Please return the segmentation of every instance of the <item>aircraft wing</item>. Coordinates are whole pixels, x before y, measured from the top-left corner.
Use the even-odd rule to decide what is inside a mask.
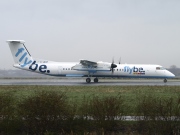
[[[73,70],[83,71],[87,71],[95,73],[95,72],[100,71],[110,71],[110,69],[109,64],[101,62],[96,62],[85,60],[80,60],[80,63],[75,65],[75,66],[72,67]],[[104,66],[105,65],[107,66]]]
[[[80,60],[80,63],[84,66],[97,67],[97,63],[95,62],[90,61],[86,60]]]

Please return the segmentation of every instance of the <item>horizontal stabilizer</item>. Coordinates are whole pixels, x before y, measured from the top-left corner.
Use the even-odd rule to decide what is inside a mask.
[[[24,44],[26,42],[22,40],[7,40],[8,45],[10,43],[19,43]]]

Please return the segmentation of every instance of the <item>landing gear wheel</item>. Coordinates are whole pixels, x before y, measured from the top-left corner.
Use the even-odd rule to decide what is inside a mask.
[[[88,77],[86,80],[87,83],[90,83],[91,81],[90,77],[89,79]]]
[[[168,82],[167,81],[167,79],[164,79],[164,83]]]
[[[98,78],[94,78],[94,83],[98,83]]]

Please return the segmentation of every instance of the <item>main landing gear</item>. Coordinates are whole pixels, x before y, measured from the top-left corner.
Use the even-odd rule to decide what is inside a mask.
[[[90,83],[91,81],[90,77],[89,79],[88,77],[86,80],[87,83]]]
[[[94,83],[98,83],[98,78],[94,78]]]
[[[86,78],[86,82],[89,83],[91,82],[91,78]],[[94,83],[98,83],[98,78],[94,78]]]

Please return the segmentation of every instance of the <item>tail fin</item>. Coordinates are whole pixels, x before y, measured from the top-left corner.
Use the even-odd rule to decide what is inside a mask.
[[[13,57],[15,62],[15,64],[19,64],[22,68],[28,65],[31,65],[33,61],[33,59],[30,54],[26,48],[24,44],[25,42],[26,41],[18,40],[8,40],[7,43],[8,43]]]

